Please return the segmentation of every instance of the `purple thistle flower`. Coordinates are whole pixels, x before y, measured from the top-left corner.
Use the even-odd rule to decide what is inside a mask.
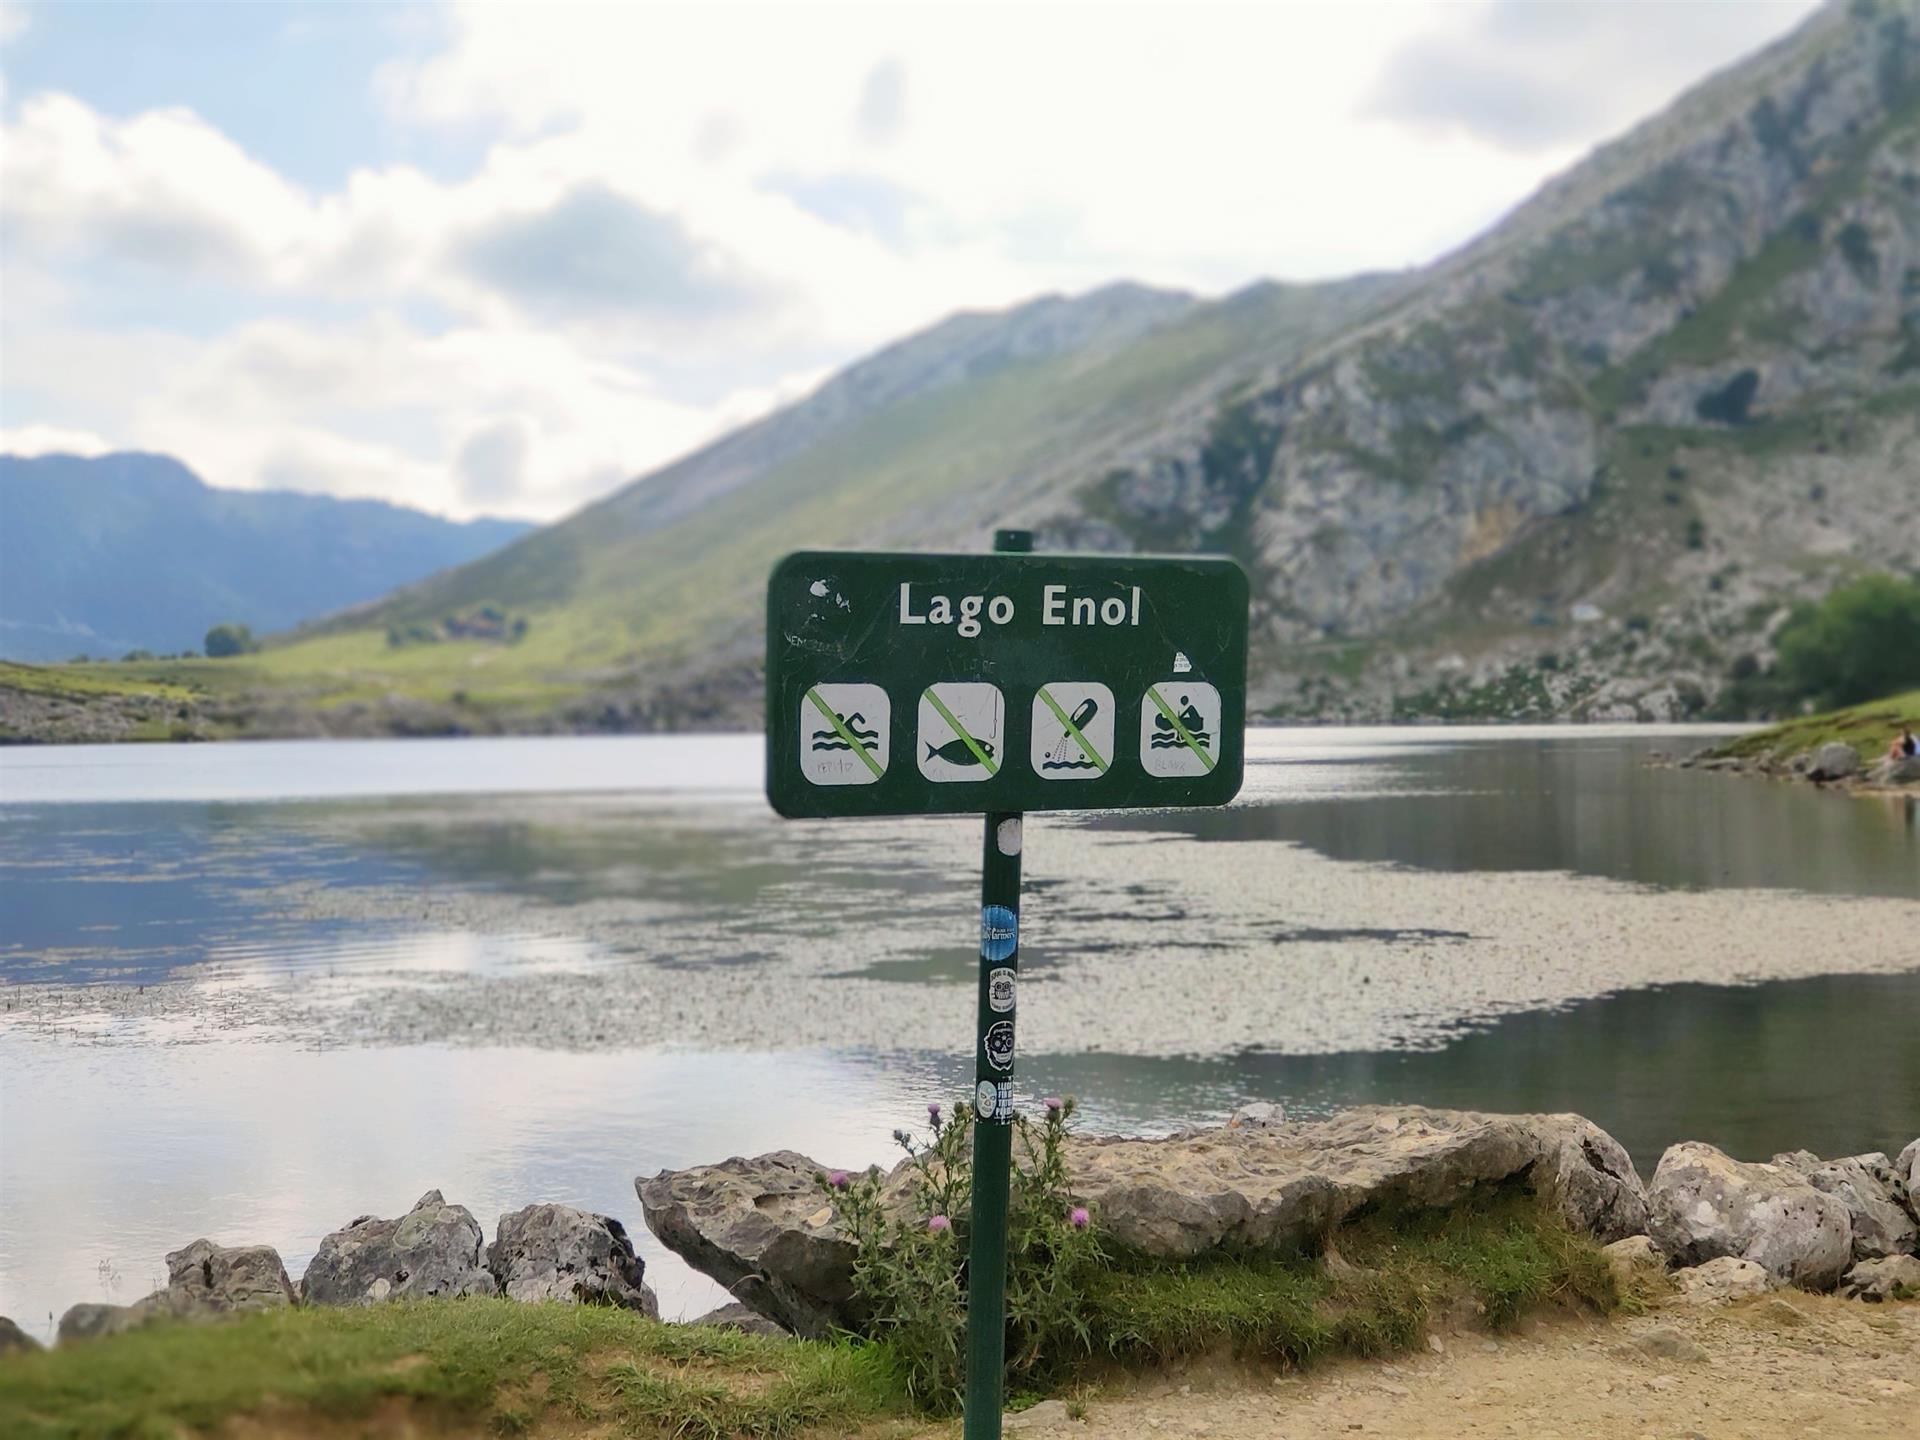
[[[1049,1114],[1058,1114],[1063,1108],[1064,1101],[1058,1096],[1047,1096],[1043,1103]]]
[[[1073,1228],[1083,1230],[1089,1227],[1090,1221],[1090,1215],[1088,1209],[1084,1207],[1075,1207],[1070,1212],[1068,1218],[1070,1224]]]
[[[927,1111],[930,1121],[934,1126],[938,1127],[941,1121],[942,1113],[942,1106],[937,1102],[930,1102],[927,1107]]]
[[[934,1214],[927,1222],[929,1232],[940,1233],[950,1231],[951,1227],[951,1219],[944,1214]]]
[[[828,1183],[833,1189],[843,1191],[849,1188],[851,1178],[845,1170],[835,1170],[828,1177]]]

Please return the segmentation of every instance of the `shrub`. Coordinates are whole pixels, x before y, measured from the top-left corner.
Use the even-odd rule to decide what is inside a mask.
[[[856,1249],[852,1280],[871,1335],[892,1350],[914,1404],[937,1413],[956,1409],[963,1389],[966,1318],[967,1203],[971,1194],[972,1111],[963,1100],[950,1120],[931,1105],[932,1139],[923,1145],[904,1130],[893,1136],[909,1158],[905,1204],[889,1203],[884,1178],[876,1166],[858,1177],[839,1171],[815,1177]],[[1062,1150],[1075,1105],[1070,1099],[1048,1099],[1040,1124],[1016,1116],[1008,1222],[1007,1349],[1009,1381],[1033,1380],[1090,1351],[1093,1340],[1085,1317],[1089,1279],[1106,1261],[1088,1211],[1073,1204]]]
[[[226,622],[215,626],[206,633],[203,644],[207,658],[225,658],[255,652],[260,648],[248,625]]]
[[[1819,605],[1799,608],[1778,633],[1776,678],[1786,701],[1812,700],[1819,708],[1835,708],[1874,699],[1920,685],[1920,584],[1882,574],[1870,575],[1833,590]]]

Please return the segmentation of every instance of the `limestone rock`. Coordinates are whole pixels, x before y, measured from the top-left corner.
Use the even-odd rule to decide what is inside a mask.
[[[38,1342],[19,1327],[12,1319],[0,1315],[0,1356],[16,1352],[38,1351],[42,1348]]]
[[[1815,1169],[1807,1177],[1815,1188],[1841,1199],[1850,1213],[1853,1259],[1865,1260],[1913,1252],[1920,1231],[1904,1207],[1896,1202],[1897,1184],[1892,1163],[1883,1153],[1876,1152],[1837,1160]]]
[[[1697,1363],[1705,1362],[1709,1358],[1704,1349],[1679,1331],[1669,1326],[1658,1326],[1643,1332],[1626,1343],[1626,1347],[1649,1358]]]
[[[1920,1297],[1920,1259],[1905,1254],[1864,1261],[1853,1266],[1842,1279],[1840,1293],[1843,1297],[1877,1302],[1891,1297],[1896,1288]]]
[[[1073,1189],[1121,1244],[1166,1258],[1187,1258],[1218,1250],[1299,1247],[1361,1208],[1420,1208],[1453,1205],[1478,1188],[1518,1183],[1533,1189],[1577,1227],[1610,1241],[1647,1230],[1647,1197],[1625,1151],[1608,1134],[1576,1115],[1502,1116],[1407,1107],[1364,1107],[1322,1121],[1282,1127],[1216,1128],[1156,1139],[1073,1138],[1066,1153]],[[813,1181],[826,1167],[792,1151],[637,1179],[647,1223],[662,1242],[756,1310],[803,1336],[818,1336],[837,1326],[858,1327],[850,1275],[853,1253]],[[887,1181],[892,1204],[904,1207],[908,1186],[903,1168]]]
[[[1603,1253],[1617,1280],[1624,1286],[1641,1276],[1659,1272],[1665,1269],[1665,1260],[1647,1235],[1635,1235],[1603,1246]]]
[[[1675,1264],[1693,1266],[1722,1257],[1746,1258],[1764,1267],[1777,1281],[1814,1289],[1830,1288],[1845,1268],[1851,1253],[1852,1218],[1843,1200],[1816,1189],[1806,1177],[1781,1165],[1738,1163],[1711,1145],[1685,1141],[1670,1148],[1661,1158],[1649,1190],[1652,1241]]]
[[[352,1305],[391,1299],[497,1294],[498,1284],[482,1262],[483,1237],[479,1226],[465,1207],[447,1204],[439,1190],[428,1191],[405,1216],[390,1220],[364,1216],[324,1238],[301,1283],[302,1298],[309,1304]]]
[[[1920,1139],[1915,1139],[1902,1149],[1893,1165],[1895,1183],[1900,1189],[1899,1197],[1916,1220],[1920,1220]]]
[[[222,1247],[203,1238],[167,1255],[169,1285],[129,1305],[82,1303],[69,1308],[59,1323],[57,1337],[60,1344],[119,1333],[165,1319],[204,1321],[234,1312],[295,1304],[295,1293],[276,1250],[267,1246]]]
[[[1773,1287],[1773,1278],[1764,1267],[1750,1260],[1722,1256],[1699,1265],[1678,1270],[1672,1277],[1683,1299],[1696,1304],[1724,1304],[1736,1299],[1765,1293]]]
[[[1023,1411],[1007,1413],[1003,1418],[1002,1429],[1007,1434],[1038,1434],[1055,1432],[1069,1428],[1073,1422],[1064,1401],[1056,1399],[1041,1402]]]
[[[1869,772],[1869,778],[1873,783],[1883,785],[1899,785],[1920,784],[1920,756],[1891,758],[1882,761]]]
[[[71,1307],[62,1315],[57,1328],[57,1343],[62,1345],[124,1332],[150,1322],[155,1316],[136,1307],[83,1301]]]
[[[1814,753],[1806,772],[1808,778],[1817,782],[1836,781],[1852,777],[1861,770],[1861,761],[1858,751],[1851,745],[1836,741],[1821,745]]]
[[[1227,1128],[1231,1130],[1244,1129],[1268,1129],[1278,1127],[1287,1123],[1283,1106],[1274,1102],[1255,1102],[1240,1107],[1234,1111],[1227,1121]]]
[[[734,1330],[742,1333],[774,1337],[786,1337],[789,1332],[772,1320],[737,1302],[733,1302],[710,1311],[688,1323],[695,1325]]]
[[[554,1204],[536,1204],[499,1217],[496,1240],[488,1247],[486,1264],[503,1295],[514,1300],[612,1304],[658,1318],[658,1303],[653,1291],[644,1283],[644,1262],[636,1255],[622,1224],[613,1218]]]
[[[277,1251],[267,1246],[220,1247],[203,1238],[166,1256],[170,1291],[177,1292],[187,1303],[215,1312],[272,1308],[296,1303],[296,1293]]]

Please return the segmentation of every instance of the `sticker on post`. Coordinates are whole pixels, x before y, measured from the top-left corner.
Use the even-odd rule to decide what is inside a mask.
[[[989,780],[998,774],[1003,756],[1004,704],[999,688],[987,683],[943,682],[926,688],[919,702],[917,762],[921,773],[929,780],[942,783]]]
[[[1033,705],[1030,758],[1033,771],[1045,780],[1094,779],[1106,773],[1114,758],[1115,702],[1110,688],[1096,682],[1049,682],[1038,689]]]
[[[1010,1122],[1013,1117],[1013,1088],[1011,1082],[983,1080],[978,1083],[974,1105],[976,1114],[981,1121]]]
[[[1144,771],[1161,778],[1201,776],[1212,771],[1218,762],[1221,739],[1222,702],[1219,691],[1209,683],[1178,679],[1149,686],[1141,703],[1140,757]]]
[[[988,977],[988,1006],[993,1012],[1003,1014],[1011,1012],[1014,1008],[1016,999],[1016,973],[1013,969],[1003,967],[990,970]]]
[[[807,781],[822,786],[874,784],[886,772],[890,750],[890,700],[881,686],[861,683],[820,683],[808,688],[800,702],[800,769]]]
[[[1018,943],[1018,915],[1010,906],[988,905],[982,909],[980,958],[996,963],[1006,960],[1016,952]]]
[[[986,1031],[983,1041],[987,1061],[994,1070],[1010,1071],[1014,1062],[1015,1050],[1015,1027],[1012,1020],[1002,1020],[994,1023]]]

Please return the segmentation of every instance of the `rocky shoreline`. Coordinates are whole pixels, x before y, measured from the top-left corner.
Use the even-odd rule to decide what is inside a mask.
[[[1073,1189],[1114,1243],[1142,1255],[1180,1262],[1213,1253],[1311,1249],[1351,1217],[1457,1205],[1478,1194],[1523,1189],[1599,1243],[1622,1277],[1665,1276],[1676,1301],[1713,1305],[1790,1286],[1869,1301],[1920,1297],[1920,1138],[1891,1159],[1881,1152],[1824,1160],[1803,1150],[1745,1163],[1699,1141],[1671,1145],[1643,1183],[1623,1146],[1580,1115],[1493,1115],[1412,1107],[1360,1107],[1321,1121],[1290,1123],[1274,1104],[1239,1110],[1227,1124],[1158,1138],[1072,1137],[1067,1150]],[[296,1287],[273,1247],[196,1241],[167,1256],[168,1285],[132,1305],[76,1304],[58,1322],[58,1344],[69,1345],[163,1321],[202,1321],[264,1307],[364,1305],[430,1297],[497,1296],[524,1302],[612,1304],[658,1318],[658,1305],[621,1221],[558,1204],[535,1204],[501,1216],[490,1244],[471,1213],[434,1190],[397,1218],[362,1216],[327,1236]],[[852,1281],[853,1249],[815,1183],[828,1166],[784,1150],[635,1179],[647,1226],[671,1251],[730,1290],[737,1302],[690,1322],[811,1337],[861,1327]],[[19,1327],[0,1317],[0,1351],[38,1347]],[[905,1205],[911,1192],[903,1164],[885,1182],[890,1204]]]
[[[1770,778],[1801,781],[1866,794],[1882,793],[1905,794],[1920,793],[1920,757],[1889,758],[1868,762],[1855,746],[1838,741],[1791,753],[1778,749],[1751,755],[1731,755],[1711,747],[1674,761],[1657,760],[1674,768],[1764,776]]]

